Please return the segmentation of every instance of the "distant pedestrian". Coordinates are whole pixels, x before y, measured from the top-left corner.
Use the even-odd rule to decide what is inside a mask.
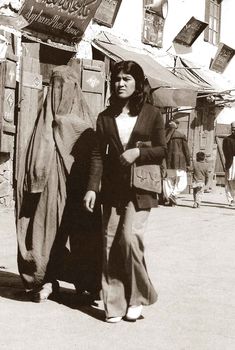
[[[203,152],[197,152],[196,157],[196,162],[193,163],[192,182],[193,191],[193,195],[194,201],[193,208],[199,208],[201,203],[202,198],[205,186],[208,184],[209,176],[208,163],[205,162],[205,153]]]
[[[234,206],[235,208],[235,123],[234,121],[231,125],[231,134],[223,139],[223,151],[225,159],[225,190],[226,196],[230,206]]]
[[[177,205],[177,197],[187,186],[187,175],[186,171],[190,164],[190,154],[186,138],[187,137],[176,129],[178,129],[179,121],[177,120],[171,120],[168,124],[166,128],[167,155],[166,161],[167,175],[163,182],[163,188],[164,196],[169,206],[173,206]]]

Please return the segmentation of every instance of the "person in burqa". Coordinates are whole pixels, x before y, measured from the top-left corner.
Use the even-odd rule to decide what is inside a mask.
[[[92,117],[87,104],[78,85],[78,75],[70,66],[59,66],[53,70],[50,84],[45,102],[37,120],[27,152],[24,179],[24,185],[18,190],[17,203],[18,268],[26,290],[32,291],[34,301],[44,301],[58,289],[58,279],[74,283],[78,290],[99,289],[99,268],[101,259],[99,255],[99,247],[93,242],[101,240],[95,238],[99,233],[99,207],[93,215],[88,217],[80,204],[86,185],[86,173],[89,167],[89,153],[93,146],[95,134],[93,128],[95,121]],[[70,251],[66,246],[68,236],[70,240]],[[91,256],[79,256],[83,250]],[[88,247],[90,239],[94,245]],[[89,265],[88,272],[85,268]]]

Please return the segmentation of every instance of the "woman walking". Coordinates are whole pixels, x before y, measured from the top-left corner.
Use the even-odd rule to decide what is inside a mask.
[[[148,275],[145,262],[143,238],[150,209],[157,206],[157,194],[135,188],[130,185],[131,175],[131,166],[136,160],[140,164],[161,164],[166,149],[164,125],[163,120],[158,109],[145,102],[145,95],[144,91],[145,79],[142,68],[136,63],[132,61],[122,61],[115,64],[111,76],[111,89],[110,106],[98,116],[97,125],[97,144],[93,149],[87,192],[84,198],[84,204],[87,210],[92,212],[101,181],[100,195],[103,208],[103,214],[104,255],[102,284],[103,298],[107,322],[114,323],[121,321],[123,317],[129,321],[135,321],[140,317],[143,305],[153,304],[157,299],[157,295]],[[137,148],[137,143],[148,142],[150,147]]]
[[[85,290],[95,294],[100,289],[99,276],[99,249],[99,238],[100,224],[98,206],[92,218],[83,208],[83,199],[86,189],[89,165],[87,161],[90,157],[90,151],[93,147],[95,135],[93,128],[95,121],[86,102],[78,83],[79,76],[77,72],[69,66],[58,66],[53,69],[51,79],[46,98],[38,117],[27,150],[25,160],[21,165],[18,178],[16,212],[18,251],[18,266],[25,288],[34,301],[41,302],[46,300],[58,291],[59,286],[57,280],[64,280],[74,284],[79,295]],[[70,249],[65,245],[68,240]]]

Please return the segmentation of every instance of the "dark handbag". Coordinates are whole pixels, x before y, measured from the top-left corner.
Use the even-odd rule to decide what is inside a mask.
[[[143,165],[137,165],[136,163],[132,164],[131,175],[131,186],[144,190],[157,193],[161,193],[162,191],[162,178],[161,169],[160,165],[155,164]],[[151,147],[151,141],[145,141],[147,142],[139,141],[136,144],[137,147]]]
[[[149,165],[136,165],[136,163],[135,162],[132,166],[131,183],[133,187],[148,191],[157,193],[161,193],[162,191],[161,170],[160,166],[155,164]]]

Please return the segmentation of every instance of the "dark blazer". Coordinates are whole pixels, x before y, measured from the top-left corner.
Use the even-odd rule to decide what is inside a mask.
[[[225,169],[228,170],[231,166],[233,162],[233,156],[235,156],[235,135],[232,134],[224,138],[223,143],[223,151],[225,159]]]
[[[97,121],[97,143],[92,153],[88,189],[98,192],[101,184],[101,201],[116,207],[122,206],[128,200],[133,199],[138,208],[146,209],[157,206],[157,195],[151,192],[130,188],[130,182],[131,166],[122,166],[120,162],[120,156],[124,151],[119,135],[115,119],[118,116],[112,108],[110,106],[99,115]],[[136,148],[136,141],[151,141],[152,147],[140,148],[140,156],[138,159],[138,164],[160,164],[165,156],[166,146],[164,124],[160,111],[155,107],[149,104],[144,104],[139,114],[134,128],[130,136],[126,149]]]
[[[177,169],[186,170],[186,166],[190,166],[190,154],[186,138],[183,134],[176,130],[175,130],[167,144],[167,168],[170,169]]]

